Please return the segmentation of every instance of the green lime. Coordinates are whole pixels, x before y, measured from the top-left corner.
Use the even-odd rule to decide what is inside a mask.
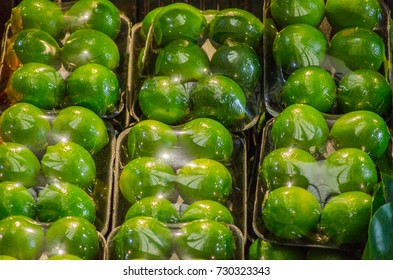
[[[80,29],[85,29],[85,28],[98,30],[104,33],[113,39],[117,38],[120,32],[121,22],[120,13],[115,4],[108,0],[79,0],[73,4],[69,10],[65,13],[65,17],[68,22],[70,33]]]
[[[74,255],[69,254],[65,254],[63,255],[55,255],[53,256],[48,258],[48,260],[63,260],[61,261],[66,260],[81,260],[83,259],[79,257]]]
[[[382,10],[380,4],[378,0],[353,0],[349,1],[333,0],[327,0],[325,8],[326,16],[329,23],[334,29],[339,30],[346,28],[353,27],[358,27],[372,29],[377,26],[382,15]]]
[[[349,251],[345,251],[327,248],[323,248],[313,247],[308,249],[306,259],[309,260],[351,260],[358,259],[354,253]]]
[[[101,118],[92,111],[86,108],[78,106],[71,106],[61,110],[52,122],[52,131],[56,139],[60,139],[63,141],[70,141],[80,145],[84,148],[91,154],[95,154],[102,150],[109,142],[109,138],[106,124]]]
[[[172,234],[168,227],[161,222],[151,217],[135,217],[125,221],[120,227],[114,238],[114,244],[115,258],[120,260],[143,259],[150,259],[157,260],[170,258],[172,254]]]
[[[383,39],[376,33],[370,30],[362,28],[347,28],[336,33],[330,41],[329,58],[334,67],[336,72],[340,73],[344,73],[361,69],[369,69],[377,71],[381,66],[385,59],[385,48]]]
[[[174,248],[179,259],[195,259],[218,260],[230,260],[234,258],[236,249],[235,239],[230,229],[223,223],[212,220],[196,220],[184,224],[174,236]]]
[[[35,186],[37,184],[38,176],[40,172],[40,163],[35,154],[25,146],[18,143],[8,142],[0,144],[0,175],[1,181],[10,181],[19,183],[24,186],[28,188]]]
[[[48,33],[40,29],[28,28],[29,29],[24,29],[12,36],[9,40],[5,56],[5,59],[9,67],[14,70],[27,63],[34,62],[46,64],[55,68],[55,69],[59,69],[61,65],[60,47],[56,40]]]
[[[272,0],[270,6],[270,11],[273,19],[279,26],[284,27],[291,24],[300,23],[307,24],[316,27],[321,23],[325,15],[325,5],[324,0]]]
[[[290,187],[281,187],[272,191],[267,194],[265,203],[262,209],[262,216],[264,224],[269,231],[277,237],[291,240],[306,237],[310,237],[316,230],[321,214],[321,206],[313,194],[309,191],[299,187],[292,186]]]
[[[119,86],[119,82],[116,74],[106,67],[102,65],[94,63],[88,63],[77,68],[71,73],[67,80],[67,94],[69,97],[72,104],[75,105],[85,107],[100,115],[104,115],[108,113],[112,113],[116,111],[116,104],[119,98],[120,91]]]
[[[260,238],[257,238],[251,245],[249,249],[248,256],[248,260],[301,260],[305,259],[305,255],[304,248],[295,246],[288,246],[271,243]]]
[[[131,160],[121,172],[119,183],[120,190],[125,199],[131,204],[133,204],[137,201],[145,197],[154,196],[166,198],[170,200],[174,200],[177,194],[174,181],[175,173],[171,166],[158,158],[150,157],[142,157]]]
[[[217,12],[213,19],[211,21],[209,27],[209,34],[213,41],[219,44],[224,44],[225,41],[234,41],[247,43],[249,45],[254,48],[258,47],[262,40],[263,28],[263,24],[260,19],[250,12],[242,9],[234,8],[226,8]]]
[[[230,160],[233,154],[234,144],[231,133],[220,123],[212,119],[206,118],[197,118],[186,123],[182,126],[182,130],[179,134],[179,143],[183,148],[184,154],[188,154],[191,159],[207,158],[222,162],[226,162]]]
[[[378,175],[376,167],[373,161],[367,153],[357,148],[343,148],[330,154],[324,162],[324,170],[326,170],[326,177],[327,183],[333,190],[341,192],[356,191],[362,191],[371,194],[378,181]]]
[[[22,215],[30,218],[35,220],[36,214],[36,202],[31,192],[22,185],[14,182],[7,181],[0,183],[0,220],[4,218],[9,216]]]
[[[157,120],[167,124],[176,124],[183,120],[189,111],[189,97],[185,87],[178,79],[167,76],[154,76],[144,80],[142,85],[139,91],[138,100],[141,110],[147,118]]]
[[[222,203],[226,202],[232,191],[232,176],[226,166],[219,162],[208,158],[199,158],[201,159],[196,159],[186,164],[178,170],[177,181],[179,193],[185,203],[190,204],[196,201],[210,199]]]
[[[203,37],[207,24],[205,18],[200,10],[187,3],[174,3],[164,6],[155,17],[153,24],[154,38],[157,45],[162,46],[176,39],[185,39],[194,42]]]
[[[214,74],[198,81],[190,93],[190,104],[192,115],[198,118],[211,118],[216,120],[223,124],[226,127],[235,127],[240,125],[247,115],[247,107],[245,94],[240,86],[235,81],[228,77],[218,74]]]
[[[62,11],[58,5],[52,1],[46,0],[25,0],[20,2],[17,6],[12,9],[11,22],[11,28],[14,34],[18,32],[23,29],[29,28],[33,28],[40,29],[47,32],[57,40],[60,40],[64,36],[66,23],[64,16]]]
[[[18,260],[16,258],[6,255],[0,255],[0,259],[1,261],[6,260]]]
[[[10,216],[1,220],[0,221],[0,254],[9,256],[21,260],[36,260],[40,258],[44,249],[45,235],[44,231],[40,225],[32,219],[24,216]]]
[[[324,207],[321,216],[321,223],[320,223],[322,231],[329,237],[330,241],[340,244],[351,244],[362,243],[367,240],[368,230],[368,226],[371,215],[372,197],[364,192],[356,191],[352,191],[343,193],[331,199]]]
[[[151,217],[160,221],[164,223],[172,223],[170,224],[178,223],[180,219],[179,214],[172,202],[160,196],[153,196],[149,197],[145,197],[137,201],[131,206],[127,212],[125,220],[135,217],[140,216],[144,216]]]
[[[82,65],[89,63],[101,64],[101,65],[105,66],[111,70],[115,70],[119,66],[120,60],[120,55],[119,50],[115,42],[106,34],[94,29],[82,29],[74,32],[68,37],[63,46],[62,51],[62,60],[64,65],[67,70],[71,71]]]
[[[325,145],[329,135],[329,129],[326,121],[323,115],[317,110],[309,105],[301,104],[294,104],[285,108],[276,118],[272,126],[271,132],[272,141],[276,148],[287,147],[294,147],[302,149],[314,154],[317,150]]]
[[[292,24],[285,27],[275,36],[273,43],[273,47],[272,51],[275,62],[284,72],[290,73],[301,67],[310,66],[322,66],[327,56],[328,46],[327,40],[322,32],[318,29],[312,26],[306,24],[302,24]]]
[[[313,107],[319,111],[325,113],[330,111],[336,102],[336,95],[337,87],[332,75],[320,66],[307,66],[296,69],[287,79],[282,89],[282,98],[285,107],[294,104],[306,104]]]
[[[330,131],[330,137],[333,141],[334,145],[338,149],[350,147],[354,148],[358,148],[366,152],[374,160],[380,158],[385,152],[388,146],[391,137],[386,123],[382,117],[375,113],[370,111],[353,111],[345,114],[339,117],[334,123]]]
[[[155,65],[155,71],[156,75],[169,76],[182,82],[185,82],[198,80],[208,75],[210,71],[210,62],[208,56],[202,48],[196,44],[183,39],[179,39],[170,42],[166,46],[159,50]]]
[[[143,19],[141,25],[140,34],[143,40],[146,40],[151,27],[152,26],[156,16],[159,14],[164,7],[160,6],[149,11]]]
[[[81,188],[75,185],[63,183],[53,184],[47,186],[38,193],[37,204],[37,217],[40,222],[53,222],[63,217],[70,216],[83,217],[91,223],[94,223],[96,216],[96,208],[93,199]]]
[[[2,140],[8,142],[16,142],[24,145],[34,152],[42,151],[45,150],[48,143],[48,137],[51,127],[49,121],[45,115],[40,109],[29,103],[17,103],[12,105],[5,110],[0,117],[0,135]]]
[[[337,93],[338,104],[341,110],[345,113],[358,110],[368,110],[382,116],[389,113],[389,112],[392,107],[392,89],[385,77],[376,71],[365,69],[354,71],[347,74],[340,80]]]
[[[180,222],[190,222],[196,220],[207,219],[228,224],[234,224],[234,219],[230,210],[224,205],[216,201],[212,200],[198,200],[189,205],[183,212],[181,217]]]
[[[48,180],[58,180],[84,187],[90,187],[93,183],[96,177],[96,166],[94,160],[87,150],[86,150],[81,146],[72,142],[60,142],[52,146],[49,146],[41,161],[41,166],[43,173]]]
[[[309,152],[296,148],[279,148],[268,153],[263,159],[259,176],[263,180],[264,184],[270,191],[284,186],[298,186],[307,189],[312,182],[310,182],[312,174],[314,173],[317,166],[316,160]]]
[[[58,71],[53,67],[40,63],[32,63],[34,62],[25,64],[12,73],[7,87],[5,91],[11,103],[24,102],[32,104],[42,109],[47,109],[49,110],[58,107],[64,96],[65,92],[65,81]]]
[[[48,257],[69,254],[88,260],[97,259],[99,247],[99,241],[98,234],[95,227],[82,217],[77,217],[68,216],[59,219],[52,223],[46,232],[46,250]]]

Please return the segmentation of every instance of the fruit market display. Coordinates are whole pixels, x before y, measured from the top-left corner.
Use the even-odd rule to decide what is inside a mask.
[[[393,205],[392,107],[393,103],[390,10],[383,0],[264,0],[262,15],[241,1],[231,4],[193,3],[178,1],[122,6],[115,1],[103,0],[56,1],[46,0],[21,0],[15,5],[6,24],[1,47],[2,80],[0,111],[0,260],[337,260],[392,259]],[[137,13],[138,20],[128,17]]]

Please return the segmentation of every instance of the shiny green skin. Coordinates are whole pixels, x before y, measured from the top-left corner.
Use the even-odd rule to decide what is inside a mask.
[[[59,106],[61,101],[62,101],[65,93],[65,81],[58,71],[54,68],[45,64],[32,62],[25,64],[12,73],[9,82],[9,84],[5,91],[11,103],[24,102],[32,104],[42,109],[46,109],[50,110]]]
[[[171,3],[173,4],[166,5],[155,17],[153,22],[154,38],[157,45],[162,46],[176,39],[183,39],[194,42],[201,38],[206,30],[207,24],[206,20],[201,11],[191,5],[184,3]]]
[[[179,259],[190,259],[223,260],[229,260],[234,259],[236,247],[235,240],[230,229],[223,223],[211,220],[197,220],[185,224],[180,228],[178,233],[174,236],[174,248]]]
[[[251,244],[249,249],[248,256],[248,260],[305,260],[305,253],[303,247],[281,245],[273,243],[270,243],[260,238],[258,238]]]
[[[68,216],[59,219],[52,223],[46,232],[46,250],[49,258],[50,257],[63,254],[71,254],[86,260],[90,260],[97,259],[97,256],[99,248],[99,241],[98,234],[95,227],[84,218]]]
[[[247,107],[245,94],[240,86],[235,81],[228,77],[218,74],[214,74],[198,81],[190,93],[191,110],[191,114],[197,118],[211,118],[218,121],[228,128],[236,128],[237,126],[241,126],[242,122],[247,116]]]
[[[208,56],[203,49],[196,44],[186,40],[179,39],[169,43],[160,50],[156,59],[155,70],[156,75],[169,76],[177,79],[181,82],[196,81],[208,75],[210,71],[210,64]]]
[[[35,186],[37,183],[38,176],[40,172],[40,163],[35,154],[22,144],[10,142],[0,144],[0,175],[1,181],[10,181],[19,183],[24,186],[28,188]]]
[[[90,187],[93,183],[96,177],[96,168],[95,163],[91,155],[81,146],[72,142],[61,142],[52,146],[48,146],[47,150],[41,161],[41,166],[43,173],[48,180],[58,180],[77,185],[81,187]]]
[[[254,48],[257,48],[261,42],[262,38],[263,30],[263,24],[260,19],[253,14],[247,11],[242,9],[232,8],[225,8],[227,9],[220,10],[215,16],[210,23],[209,34],[213,41],[219,44],[224,44],[225,41],[234,41],[247,43],[249,45]]]
[[[21,260],[38,260],[44,250],[45,234],[43,229],[40,224],[36,223],[33,219],[23,216],[10,216],[1,220],[0,221],[0,254],[9,256]]]
[[[121,23],[120,13],[116,6],[111,1],[107,0],[79,0],[71,6],[71,8],[65,13],[65,17],[68,21],[69,27],[71,33],[77,30],[86,28],[98,30],[104,33],[113,39],[116,39],[120,33]]]
[[[26,103],[17,103],[12,105],[5,110],[0,117],[0,135],[3,141],[23,144],[34,152],[37,152],[45,150],[48,143],[48,139],[51,128],[49,121],[41,110],[32,104]]]
[[[7,181],[9,182],[0,182],[0,220],[6,217],[11,216],[20,215],[35,219],[36,215],[36,203],[34,198],[31,192],[22,185],[13,182]]]
[[[67,70],[71,71],[82,65],[90,63],[94,63],[103,65],[111,70],[115,70],[119,66],[120,58],[119,50],[115,42],[106,34],[94,29],[82,29],[74,32],[69,36],[64,44],[62,51],[62,60],[64,65]]]
[[[100,117],[92,111],[86,108],[78,106],[71,106],[61,110],[52,123],[52,130],[55,138],[73,142],[80,145],[84,148],[91,154],[95,154],[101,151],[109,142],[109,137],[106,125]]]
[[[115,259],[124,260],[138,259],[155,260],[165,260],[170,258],[172,254],[172,234],[168,227],[161,222],[151,217],[135,217],[125,221],[120,227],[119,230],[115,236],[113,242]]]
[[[228,224],[234,224],[234,219],[231,212],[227,207],[220,203],[212,200],[198,200],[189,205],[183,212],[181,217],[180,222],[190,222],[196,220],[207,219]]]
[[[343,115],[338,118],[333,125],[330,131],[330,137],[333,141],[334,145],[338,149],[350,147],[354,148],[358,148],[368,153],[373,160],[377,159],[384,154],[388,146],[391,137],[388,128],[384,119],[377,114],[370,111],[353,111],[355,112],[350,112]]]
[[[65,254],[63,255],[56,255],[48,258],[48,260],[81,260],[83,259],[79,257],[74,255],[69,254]]]
[[[96,216],[96,208],[93,199],[82,189],[78,186],[70,184],[61,183],[57,184],[52,184],[47,186],[39,192],[37,200],[37,217],[40,222],[53,222],[62,217],[71,216],[81,217],[87,219],[90,223],[94,223]]]
[[[158,13],[162,12],[160,11],[165,7],[159,6],[161,7],[157,7],[149,11],[143,19],[141,25],[140,36],[141,34],[142,39],[146,40],[148,33]]]
[[[168,200],[164,198],[160,197],[156,197],[152,196],[153,197],[145,197],[135,202],[129,209],[126,214],[125,220],[127,220],[134,217],[143,216],[151,217],[160,221],[164,223],[178,223],[180,219],[179,214],[177,210],[173,204]]]
[[[18,260],[16,258],[6,255],[0,255],[0,260],[3,260],[1,261],[6,260]]]
[[[226,202],[232,191],[232,176],[226,166],[217,161],[205,158],[199,158],[201,159],[196,159],[184,165],[178,172],[177,180],[179,193],[185,203],[190,204],[196,201],[210,199],[222,203]]]

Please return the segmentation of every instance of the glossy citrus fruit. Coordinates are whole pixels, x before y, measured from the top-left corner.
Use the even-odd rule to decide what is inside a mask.
[[[141,25],[140,34],[143,40],[146,40],[151,27],[152,26],[156,16],[164,7],[160,6],[149,11],[144,17],[141,23]]]
[[[287,246],[268,242],[258,237],[251,245],[249,249],[248,256],[248,260],[301,260],[305,259],[305,253],[304,248],[295,246]]]
[[[26,188],[23,185],[13,182],[8,181],[0,183],[0,220],[6,217],[11,216],[20,215],[35,219],[36,215],[36,202],[34,197],[32,193]]]
[[[180,222],[190,222],[196,220],[207,219],[228,224],[234,224],[234,219],[230,210],[224,205],[216,201],[212,200],[197,200],[188,206],[183,212],[181,217]]]
[[[55,255],[51,257],[48,258],[48,260],[62,260],[60,261],[69,260],[81,260],[83,259],[79,257],[74,255],[69,254],[65,254],[63,255]]]

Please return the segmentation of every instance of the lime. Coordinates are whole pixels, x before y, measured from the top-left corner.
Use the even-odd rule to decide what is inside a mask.
[[[347,1],[344,2],[340,0],[327,0],[325,8],[326,16],[330,25],[335,29],[339,30],[350,27],[361,27],[365,28],[372,29],[378,25],[382,12],[380,5],[378,0],[353,0],[349,2]]]
[[[153,259],[157,260],[170,258],[172,254],[172,235],[168,227],[161,222],[151,217],[135,217],[125,221],[120,227],[114,238],[114,244],[115,258],[120,260],[143,259]]]
[[[97,258],[99,247],[99,243],[98,234],[94,226],[82,217],[77,217],[68,216],[59,219],[52,223],[46,232],[46,250],[49,257],[68,254],[74,255],[83,259],[91,260]]]
[[[95,154],[102,150],[109,142],[109,138],[106,124],[101,118],[92,111],[86,108],[78,106],[71,106],[61,110],[52,122],[52,131],[55,138],[64,141],[70,141],[80,145],[84,148],[91,154]]]
[[[326,121],[321,113],[311,106],[303,104],[294,104],[285,108],[276,118],[272,126],[271,132],[272,141],[276,148],[287,147],[296,147],[307,151],[313,154],[320,148],[325,145],[329,135],[329,129]]]
[[[174,245],[177,256],[181,259],[190,259],[223,260],[230,260],[234,258],[236,249],[235,239],[230,229],[223,223],[212,220],[197,220],[191,222],[185,223],[174,236]]]
[[[193,81],[198,80],[208,75],[210,70],[210,62],[208,57],[204,50],[196,44],[186,40],[180,39],[170,42],[160,50],[156,59],[155,68],[156,75],[169,76],[183,82]]]
[[[277,237],[291,240],[306,237],[311,237],[317,226],[321,215],[321,206],[313,194],[307,190],[294,186],[289,187],[281,187],[267,193],[265,204],[264,203],[262,210],[262,216],[264,224],[269,231]]]
[[[218,12],[211,21],[209,27],[209,34],[213,41],[219,44],[222,44],[226,41],[234,41],[247,43],[249,45],[254,48],[258,48],[262,39],[263,29],[263,24],[260,19],[250,12],[242,9],[234,8],[226,8],[219,11]]]
[[[294,104],[306,104],[313,107],[319,111],[325,113],[330,111],[336,102],[336,93],[337,89],[336,84],[331,74],[321,67],[319,66],[307,66],[296,69],[288,78],[282,89],[282,98],[285,107]]]
[[[190,158],[194,159],[203,158],[207,158],[222,162],[226,162],[230,160],[232,156],[234,143],[230,132],[220,123],[212,119],[206,118],[197,118],[186,123],[182,126],[182,130],[179,134],[179,143],[182,147],[185,155],[189,155]]]
[[[177,180],[179,193],[183,200],[188,204],[195,202],[195,201],[209,199],[223,203],[227,201],[228,197],[232,191],[232,176],[226,166],[219,162],[211,159],[203,158],[196,159],[186,164],[178,170]]]
[[[185,87],[178,79],[167,76],[156,76],[145,79],[139,91],[138,100],[141,110],[147,118],[157,120],[167,124],[175,124],[183,120],[189,111],[189,97]]]
[[[378,175],[376,167],[373,161],[367,153],[357,148],[343,148],[330,154],[324,162],[324,168],[326,171],[326,179],[329,185],[332,189],[340,192],[357,191],[362,191],[371,194],[378,179]]]
[[[32,104],[42,109],[47,109],[49,110],[58,107],[65,93],[65,82],[63,78],[55,68],[41,63],[27,63],[22,66],[12,73],[7,87],[5,91],[11,103],[24,102]]]
[[[216,201],[212,200],[198,200],[189,205],[183,212],[181,217],[180,222],[190,222],[196,220],[207,219],[228,224],[234,224],[234,219],[229,209],[224,205]]]
[[[171,166],[158,158],[150,157],[141,157],[132,160],[125,166],[120,175],[119,186],[121,192],[124,197],[130,204],[134,204],[136,201],[146,197],[152,196],[163,197],[171,200],[175,200],[177,192],[175,188],[174,179],[175,173]]]
[[[34,62],[46,64],[59,70],[61,64],[60,49],[59,45],[55,39],[48,33],[40,29],[28,28],[21,31],[11,37],[7,43],[7,47],[5,59],[10,69],[15,70],[22,65],[27,63]]]
[[[34,152],[42,151],[45,150],[48,143],[48,137],[51,127],[50,123],[44,113],[40,109],[29,103],[18,103],[13,105],[12,105],[5,110],[0,117],[0,135],[2,140],[8,142],[16,142],[24,145]]]
[[[116,69],[119,65],[120,59],[120,55],[119,50],[115,42],[106,34],[94,29],[82,29],[74,32],[67,38],[62,49],[62,60],[64,65],[67,70],[71,71],[80,66],[89,63],[94,63],[103,65],[112,70]]]
[[[163,7],[155,17],[153,24],[154,37],[156,44],[162,46],[176,39],[185,39],[194,42],[203,37],[207,25],[206,20],[201,11],[189,4],[183,3],[173,3]]]
[[[16,258],[6,255],[0,255],[0,259],[1,261],[6,260],[18,260]]]
[[[314,172],[317,165],[316,159],[308,152],[297,148],[279,148],[268,153],[263,159],[259,176],[263,180],[264,184],[270,191],[284,186],[298,186],[307,189],[310,184],[311,175]]]
[[[35,220],[36,214],[36,203],[34,198],[31,192],[22,185],[14,182],[7,181],[0,183],[0,220],[8,216],[21,215],[28,217]]]
[[[44,249],[45,233],[41,226],[32,219],[24,216],[10,216],[1,220],[0,221],[0,254],[9,256],[21,260],[35,260],[39,259]]]
[[[328,236],[331,241],[340,244],[351,244],[362,243],[367,240],[368,230],[368,226],[371,215],[372,197],[364,192],[356,191],[343,193],[331,199],[324,207],[321,216],[321,223],[320,223],[322,231]]]
[[[302,24],[292,24],[285,27],[278,33],[274,39],[272,53],[277,66],[281,68],[285,72],[290,73],[298,68],[308,66],[322,66],[326,58],[328,49],[328,43],[323,33],[318,29],[312,26],[306,24]]]
[[[53,184],[47,186],[38,193],[37,204],[37,217],[40,222],[53,222],[62,217],[70,216],[83,217],[91,223],[94,223],[96,216],[96,208],[93,199],[81,188],[75,185],[63,183]]]
[[[353,253],[349,251],[345,251],[327,248],[319,248],[315,247],[313,248],[309,248],[307,252],[307,256],[306,259],[309,260],[352,260],[357,259],[356,255]]]
[[[376,33],[370,30],[362,28],[347,28],[336,33],[330,41],[329,58],[334,67],[336,72],[341,73],[346,73],[352,70],[353,71],[361,69],[365,69],[378,70],[381,66],[385,59],[385,48],[383,39]]]
[[[88,63],[77,68],[71,73],[67,80],[67,94],[69,97],[72,104],[88,108],[99,115],[104,115],[108,113],[112,113],[116,111],[116,104],[119,98],[120,91],[119,86],[119,82],[116,74],[106,67],[102,65],[94,63]]]
[[[96,175],[96,166],[94,161],[88,151],[78,144],[71,142],[60,142],[52,146],[49,146],[41,161],[41,166],[43,173],[48,180],[58,180],[84,187],[90,187],[94,182]]]
[[[24,186],[29,188],[35,186],[37,182],[40,171],[40,163],[35,154],[31,151],[25,146],[18,143],[9,142],[0,144],[0,175],[1,181],[11,181],[19,183]]]
[[[179,214],[177,210],[173,204],[168,200],[160,196],[156,197],[152,196],[150,197],[145,197],[137,201],[131,206],[127,212],[126,216],[126,220],[139,216],[145,216],[154,218],[164,223],[171,223],[171,224],[179,222],[180,218],[179,219]]]
[[[362,69],[346,74],[339,82],[337,94],[338,104],[341,110],[345,113],[358,110],[366,110],[374,112],[382,116],[389,113],[389,112],[392,107],[392,89],[385,77],[375,71],[366,69]]]
[[[83,259],[79,257],[74,255],[69,254],[66,254],[62,255],[55,255],[51,257],[48,258],[48,260],[81,260]]]
[[[292,246],[288,246],[271,243],[260,238],[257,238],[251,245],[249,249],[248,256],[248,260],[303,260],[305,257],[305,253],[303,247]]]
[[[382,156],[385,152],[388,146],[390,139],[390,134],[386,123],[382,117],[375,113],[370,111],[353,111],[355,112],[350,112],[343,115],[338,118],[333,125],[330,131],[330,137],[333,141],[334,145],[338,149],[350,147],[354,148],[358,148],[366,152],[374,160]]]
[[[252,47],[245,43],[235,42],[229,42],[221,46],[215,51],[211,59],[211,68],[213,73],[227,76],[240,85],[245,92],[253,92],[260,83],[260,80],[262,76],[262,67],[257,54]]]
[[[325,15],[325,5],[324,0],[272,0],[270,6],[270,11],[273,19],[277,24],[282,27],[292,24],[298,23],[302,23],[310,25],[316,27],[321,23]]]
[[[157,14],[161,12],[161,10],[165,7],[160,7],[157,7],[149,11],[143,19],[141,25],[140,34],[143,40],[146,40],[148,34]]]
[[[198,118],[211,118],[216,120],[223,124],[225,127],[232,128],[240,125],[242,121],[246,118],[247,114],[246,96],[242,89],[235,81],[228,77],[218,74],[214,74],[198,81],[190,93],[190,104],[192,115]]]
[[[47,32],[57,40],[60,40],[64,35],[66,23],[63,13],[58,5],[52,1],[46,0],[22,0],[16,7],[12,9],[11,22],[11,28],[14,34],[18,32],[23,29],[29,28],[33,28],[40,29]]]
[[[85,29],[85,28],[98,30],[104,33],[113,39],[117,38],[120,32],[121,22],[120,13],[116,6],[111,1],[107,0],[79,0],[73,4],[69,10],[65,13],[65,17],[68,22],[70,33],[80,29]]]

